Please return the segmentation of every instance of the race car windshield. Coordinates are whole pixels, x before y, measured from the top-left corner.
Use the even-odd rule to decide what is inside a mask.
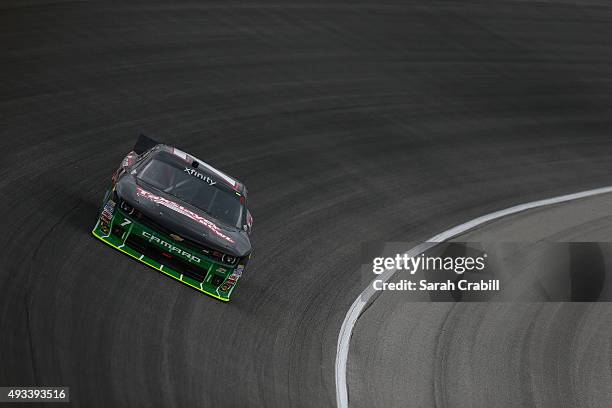
[[[234,226],[239,226],[242,216],[242,205],[237,195],[233,192],[219,187],[215,181],[193,168],[158,158],[154,158],[143,166],[138,176],[139,179],[152,186],[200,209],[224,223]]]

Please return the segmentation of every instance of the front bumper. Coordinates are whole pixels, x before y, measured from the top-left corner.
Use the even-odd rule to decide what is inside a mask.
[[[164,233],[155,230],[147,226],[115,207],[115,203],[110,199],[105,205],[103,212],[99,218],[92,232],[94,236],[110,246],[163,273],[201,292],[223,301],[229,301],[232,293],[243,272],[245,265],[241,263],[235,266],[230,266],[217,262],[206,256],[203,252],[175,241]]]

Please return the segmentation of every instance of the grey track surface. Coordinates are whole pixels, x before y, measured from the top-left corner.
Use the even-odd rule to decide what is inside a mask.
[[[550,242],[612,242],[612,194],[608,193],[549,206],[542,207],[498,219],[459,236],[451,240],[458,242],[485,242],[489,243],[502,242],[535,242],[539,241]]]
[[[610,343],[612,336],[612,303],[582,303],[544,302],[552,294],[565,291],[571,286],[566,271],[560,269],[547,279],[536,266],[544,263],[534,261],[545,248],[540,244],[555,242],[609,242],[612,235],[612,194],[594,197],[528,211],[492,222],[460,236],[452,241],[480,243],[492,262],[490,249],[500,242],[513,243],[509,250],[494,256],[502,275],[516,274],[514,281],[503,284],[497,298],[514,301],[483,303],[428,303],[427,293],[385,292],[363,313],[354,330],[348,368],[352,407],[422,406],[475,407],[609,407],[612,401],[612,381]],[[398,272],[393,280],[412,278],[406,272]],[[611,284],[608,275],[605,284],[608,300]],[[610,261],[610,246],[605,245],[606,257]],[[536,301],[526,302],[518,298]]]
[[[363,243],[418,240],[463,221],[514,204],[610,184],[612,172],[612,35],[612,8],[597,2],[489,2],[447,1],[357,2],[255,2],[177,3],[152,1],[139,3],[11,2],[0,5],[0,231],[1,384],[69,384],[74,406],[218,406],[315,407],[335,405],[334,362],[338,330],[347,309],[367,281],[354,277],[363,259]],[[229,305],[207,298],[137,263],[94,240],[89,234],[99,200],[112,172],[141,129],[197,155],[247,182],[255,221],[254,259]],[[588,318],[573,328],[542,325],[530,338],[540,346],[573,351],[562,330],[575,330],[585,336],[598,328]],[[546,382],[557,372],[555,362],[545,361],[529,375]],[[558,313],[577,313],[587,306],[560,306]],[[450,370],[436,385],[447,388],[454,384]],[[471,329],[454,323],[446,328],[447,335]],[[512,406],[513,400],[492,399],[490,406]],[[573,390],[552,388],[548,392],[571,397]],[[602,404],[606,396],[594,393],[587,397]]]

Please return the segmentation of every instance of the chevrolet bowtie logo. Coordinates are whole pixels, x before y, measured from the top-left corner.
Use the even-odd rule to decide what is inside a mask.
[[[176,241],[180,241],[179,242],[184,240],[183,238],[175,234],[170,234],[170,237]]]

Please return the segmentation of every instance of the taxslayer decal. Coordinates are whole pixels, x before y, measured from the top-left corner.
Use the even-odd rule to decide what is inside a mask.
[[[148,199],[158,204],[160,204],[193,220],[199,223],[207,228],[216,235],[230,243],[234,243],[234,239],[223,233],[221,229],[213,222],[170,200],[158,196],[139,187],[137,187],[137,195]]]

